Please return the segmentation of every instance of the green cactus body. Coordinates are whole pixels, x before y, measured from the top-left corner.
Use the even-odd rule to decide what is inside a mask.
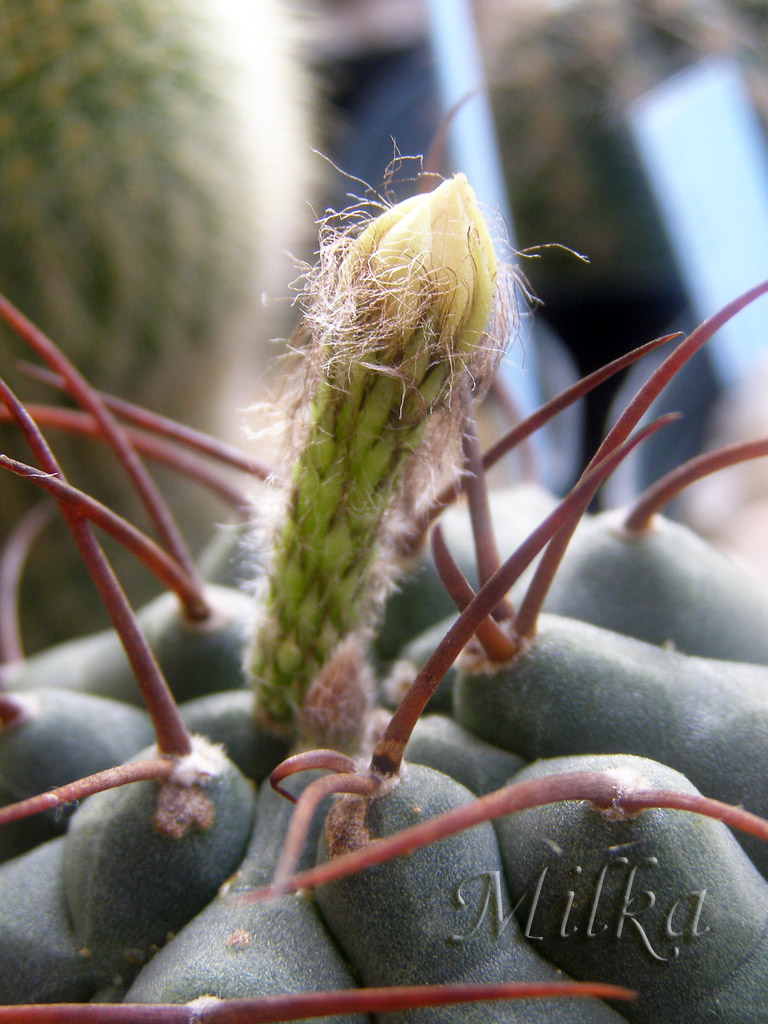
[[[488,823],[399,859],[318,888],[316,897],[325,918],[341,946],[367,985],[392,985],[460,981],[565,980],[531,948],[513,923],[494,828]],[[471,792],[447,776],[421,765],[409,765],[407,776],[388,794],[369,803],[356,797],[341,801],[328,817],[320,851],[321,859],[342,852],[345,840],[368,841],[400,830],[471,800]],[[380,1022],[472,1021],[503,1024],[518,1022],[618,1022],[624,1018],[597,1001],[559,999],[548,1003],[520,1000],[509,1003],[416,1010],[406,1014],[379,1015]],[[495,878],[499,887],[499,916],[483,918],[487,893],[485,884]]]
[[[427,195],[407,200],[376,218],[355,238],[337,239],[312,285],[307,318],[316,372],[308,374],[309,421],[294,465],[284,520],[275,542],[260,622],[249,658],[260,714],[277,726],[296,732],[296,719],[311,684],[343,638],[369,630],[391,568],[393,527],[387,520],[400,502],[404,469],[416,456],[432,414],[456,398],[457,385],[466,380],[466,370],[483,356],[483,333],[493,309],[496,267],[492,243],[465,178],[459,175]]]
[[[74,694],[43,688],[33,694],[17,695],[24,712],[18,720],[0,726],[0,804],[15,802],[113,766],[131,757],[152,740],[152,727],[147,713],[117,701],[86,694]],[[55,810],[0,827],[0,861],[16,856],[35,845],[64,831],[68,817],[67,810]]]
[[[150,1003],[155,1002],[186,1003],[200,997],[241,998],[295,991],[350,988],[356,984],[349,967],[325,927],[314,900],[306,892],[282,896],[266,903],[238,901],[238,896],[270,881],[294,806],[266,785],[258,795],[255,828],[242,865],[216,898],[169,942],[140,973],[126,994],[126,1002]],[[361,1022],[367,1017],[346,1015],[322,1019],[338,1024]],[[321,818],[307,845],[308,851],[315,842]],[[318,773],[307,773],[301,784],[307,785]]]
[[[406,758],[410,762],[427,766],[448,775],[477,795],[493,791],[505,784],[525,763],[521,758],[479,739],[445,715],[435,714],[421,718],[414,729],[406,749]]]
[[[65,896],[63,876],[63,851],[65,840],[63,836],[38,846],[29,852],[0,866],[0,1005],[88,1000],[96,989],[89,958],[82,956],[73,931]]]
[[[188,700],[215,691],[247,686],[247,680],[242,670],[242,653],[247,624],[252,616],[252,601],[248,596],[231,588],[209,585],[205,590],[213,613],[201,623],[190,622],[183,614],[174,594],[161,594],[138,612],[139,625],[158,659],[171,689],[178,700]],[[100,695],[139,705],[141,696],[117,632],[109,629],[53,646],[30,657],[9,670],[9,684],[18,691],[29,692],[51,687]]]
[[[657,644],[667,644],[690,655],[768,665],[768,590],[734,561],[684,526],[655,514],[648,529],[633,533],[622,528],[620,513],[610,512],[594,517],[575,534],[545,604],[547,611],[580,619]]]
[[[521,923],[545,956],[576,977],[618,980],[642,993],[637,1001],[621,1010],[633,1022],[692,1024],[723,1022],[746,1024],[764,1020],[768,985],[768,884],[755,869],[725,825],[680,811],[651,808],[623,820],[613,820],[586,802],[564,802],[505,816],[496,823],[506,875]],[[579,770],[619,771],[662,789],[696,793],[686,778],[666,766],[642,758],[608,755],[561,758],[538,762],[522,770],[515,779],[523,780]]]
[[[310,339],[281,495],[284,517],[269,528],[255,623],[247,639],[242,624],[253,617],[253,597],[211,587],[214,614],[202,625],[183,622],[174,596],[143,610],[140,623],[183,704],[182,717],[193,729],[230,746],[236,766],[202,736],[188,737],[161,685],[145,686],[163,753],[144,767],[156,778],[88,796],[66,822],[66,835],[0,864],[0,1002],[123,1001],[126,1020],[220,1013],[235,1022],[259,1015],[264,1006],[218,1002],[288,992],[382,986],[464,983],[555,982],[569,975],[626,982],[641,989],[636,1007],[565,996],[555,1000],[495,1001],[485,992],[475,1004],[377,1012],[376,1024],[534,1024],[646,1024],[758,1024],[767,1002],[768,848],[693,815],[650,810],[621,819],[621,778],[627,777],[629,799],[639,772],[656,785],[714,796],[768,814],[764,766],[768,752],[768,667],[696,657],[566,617],[546,614],[513,655],[494,665],[473,640],[453,677],[454,717],[429,716],[412,729],[405,762],[399,759],[414,718],[438,678],[425,675],[378,742],[369,768],[339,750],[359,751],[381,725],[365,654],[396,566],[402,523],[422,495],[417,470],[438,441],[450,450],[469,381],[484,377],[494,360],[484,334],[496,291],[496,266],[488,232],[462,176],[387,211],[356,234],[328,235],[307,291],[305,325]],[[0,734],[0,790],[5,800],[22,793],[5,782],[26,774],[25,787],[53,785],[49,761],[73,761],[121,733],[114,760],[133,756],[146,721],[115,634],[105,633],[39,655],[1,674],[19,688],[3,704],[7,725]],[[466,827],[475,794],[554,771],[612,767],[613,818],[575,801]],[[463,831],[307,891],[276,896],[297,846],[301,870],[355,849],[376,855],[376,841],[456,809],[465,817]],[[435,594],[428,570],[383,623],[382,662],[403,653],[401,640],[443,616]],[[308,837],[287,828],[294,807],[266,785],[254,790],[289,749],[296,754],[275,773],[293,793],[331,770],[322,787],[347,795],[316,807]],[[573,879],[599,878],[608,856],[602,895],[626,899],[611,919],[595,914],[589,936],[590,909]],[[517,524],[517,490],[496,499],[503,547],[512,548],[530,527]],[[438,626],[408,651],[418,665],[444,631]],[[40,1018],[88,1017],[83,1007],[53,1007]],[[96,692],[120,696],[124,713],[112,716]],[[49,725],[18,710],[48,702]],[[237,898],[272,882],[272,901]],[[461,526],[449,544],[467,561]],[[648,913],[660,910],[654,933],[644,929]],[[157,999],[177,1004],[159,1012],[146,1005]],[[641,869],[660,881],[655,897]],[[556,763],[520,764],[553,755]]]
[[[295,490],[287,521],[277,543],[278,555],[272,568],[267,601],[276,625],[268,643],[266,629],[262,631],[252,669],[258,683],[261,708],[278,720],[285,718],[288,706],[299,707],[309,681],[321,668],[338,642],[349,632],[357,630],[370,614],[370,574],[381,556],[378,543],[383,521],[406,461],[421,441],[426,423],[421,417],[408,427],[400,418],[397,380],[383,376],[369,389],[361,379],[346,392],[338,392],[333,385],[322,381],[321,394],[313,409],[313,428],[319,443],[310,442],[301,454],[294,474]],[[448,367],[440,367],[436,375],[444,380]]]
[[[64,892],[78,947],[87,950],[99,987],[129,982],[152,953],[214,897],[218,889],[243,858],[253,824],[255,799],[252,785],[210,744],[196,745],[188,759],[188,778],[181,764],[179,774],[162,783],[144,782],[94,795],[74,814],[64,841]]]
[[[763,666],[691,657],[575,620],[543,614],[537,635],[512,663],[493,671],[459,671],[454,688],[455,717],[463,726],[486,741],[517,753],[529,761],[572,754],[625,752],[658,760],[683,773],[706,795],[748,807],[760,815],[768,811],[763,769],[768,749],[768,674]],[[763,874],[768,874],[768,846],[741,832],[738,838]]]
[[[183,721],[190,733],[204,736],[209,740],[224,747],[228,757],[247,778],[260,782],[289,754],[288,744],[282,739],[269,732],[253,720],[253,698],[249,688],[212,693],[180,704],[179,709]]]

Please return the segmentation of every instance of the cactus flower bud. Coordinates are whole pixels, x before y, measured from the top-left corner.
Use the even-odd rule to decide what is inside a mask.
[[[378,286],[377,315],[398,330],[391,341],[406,340],[409,331],[418,327],[426,317],[432,318],[438,334],[434,341],[446,356],[458,351],[470,352],[476,347],[491,315],[496,275],[496,257],[488,229],[478,209],[473,192],[464,175],[459,174],[427,195],[420,195],[396,205],[371,222],[353,242],[341,263],[337,296],[344,302],[362,275]]]
[[[369,222],[358,235],[343,234],[325,238],[306,292],[305,328],[309,336],[306,422],[299,440],[283,518],[275,539],[249,661],[261,718],[293,735],[308,689],[340,643],[349,635],[364,634],[374,621],[392,571],[392,511],[401,496],[405,468],[418,452],[433,413],[448,406],[459,383],[485,375],[498,353],[486,340],[485,330],[493,311],[497,269],[493,243],[466,178],[459,174],[430,193],[403,201]],[[350,680],[349,705],[359,706],[358,681]],[[451,416],[456,434],[462,417]],[[441,437],[441,447],[450,448],[450,439]]]

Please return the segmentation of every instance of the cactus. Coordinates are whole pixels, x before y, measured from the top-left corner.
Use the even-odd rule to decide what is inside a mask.
[[[0,68],[3,108],[0,124],[0,213],[4,227],[0,289],[24,309],[35,310],[39,326],[64,338],[81,368],[107,389],[157,388],[157,368],[210,347],[249,286],[248,273],[255,267],[257,236],[289,245],[295,219],[280,224],[281,236],[273,236],[253,208],[255,188],[275,194],[266,164],[255,166],[244,142],[241,105],[248,99],[244,60],[231,43],[227,33],[252,31],[246,16],[229,26],[226,7],[202,0],[190,4],[136,0],[113,6],[87,0],[34,0],[26,4],[9,0],[2,6],[3,46]],[[265,3],[251,45],[276,37],[279,11]],[[293,114],[280,94],[292,86],[286,75],[271,100]],[[192,408],[179,390],[165,399],[180,411]],[[285,161],[282,188],[298,173]],[[258,108],[247,128],[258,128]],[[275,69],[280,55],[269,55]]]
[[[417,481],[414,463],[439,409],[448,410],[459,425],[461,380],[488,372],[488,347],[483,333],[491,314],[496,276],[496,260],[490,236],[463,175],[437,187],[427,200],[418,196],[386,211],[351,240],[347,234],[323,246],[320,264],[309,286],[307,321],[313,342],[307,360],[318,364],[315,378],[308,376],[309,421],[293,467],[287,507],[273,551],[263,612],[250,661],[260,712],[271,720],[294,725],[299,708],[307,719],[312,701],[307,691],[329,667],[342,641],[343,673],[355,673],[348,640],[368,627],[378,590],[387,586],[387,564],[397,543],[397,525],[391,521],[404,492],[403,477],[410,471],[409,489],[424,490],[423,471]],[[444,415],[441,445],[451,450],[449,422]]]
[[[319,265],[306,279],[299,365],[282,395],[288,409],[283,461],[272,472],[198,435],[153,420],[157,443],[172,463],[219,487],[221,478],[169,449],[168,434],[258,478],[258,529],[224,534],[196,565],[166,522],[163,549],[70,483],[29,408],[0,380],[0,397],[38,467],[2,456],[0,466],[52,493],[102,596],[114,627],[1,666],[0,711],[0,1022],[230,1020],[671,1022],[761,1020],[768,988],[765,928],[768,911],[768,825],[762,772],[768,734],[768,670],[748,643],[766,614],[768,595],[739,581],[736,568],[657,518],[674,485],[666,481],[625,515],[634,549],[585,511],[601,482],[628,452],[667,421],[632,432],[655,396],[723,321],[768,290],[761,283],[677,345],[618,420],[582,477],[562,500],[515,484],[487,500],[484,471],[511,444],[598,381],[583,381],[483,453],[475,436],[475,407],[493,372],[510,312],[488,229],[466,178],[460,176],[367,218],[358,211],[324,224]],[[4,299],[0,312],[29,346],[67,377],[161,522],[163,511],[134,461],[136,437],[108,409],[47,338]],[[95,525],[124,540],[172,589],[134,614],[96,538]],[[614,627],[594,624],[603,579],[628,561],[636,592],[623,594]],[[747,622],[740,658],[695,647],[695,620],[715,623],[732,636]],[[654,617],[632,600],[674,605],[686,585],[690,594],[678,618],[659,611],[666,633],[642,633]],[[254,568],[249,594],[224,582],[243,559]],[[441,685],[443,711],[421,716]],[[439,512],[463,491],[468,499],[442,518]],[[570,618],[546,606],[568,599]],[[446,597],[458,608],[446,622]]]
[[[241,367],[247,349],[249,368],[266,365],[267,338],[289,329],[276,319],[276,303],[255,318],[262,290],[282,295],[293,272],[287,257],[282,266],[275,252],[302,251],[312,228],[301,220],[308,183],[309,133],[305,128],[304,73],[287,55],[292,35],[280,2],[265,0],[257,5],[233,5],[215,0],[133,0],[113,5],[94,0],[7,0],[2,4],[0,62],[0,218],[3,240],[0,256],[0,290],[58,339],[98,387],[128,395],[204,427],[237,437],[239,426],[223,409],[250,404],[257,395],[255,373],[248,388]],[[87,586],[75,559],[53,558],[55,526],[41,538],[48,554],[47,579],[36,560],[26,577],[27,636],[38,648],[91,626],[85,617]],[[74,439],[64,444],[61,457],[74,464],[93,458],[92,478],[101,480],[99,494],[112,504],[124,499],[120,475],[110,474],[97,454]],[[53,565],[61,566],[61,587],[73,591],[55,615],[37,616]],[[0,521],[6,534],[30,502],[29,489],[8,484]],[[188,494],[178,504],[187,530],[205,531],[215,505],[197,512]],[[2,373],[22,351],[11,331],[2,331]],[[3,449],[24,458],[9,433]],[[273,142],[272,117],[280,126],[280,152]],[[127,579],[147,599],[141,575]],[[121,577],[133,573],[132,560],[121,560]],[[269,103],[259,96],[262,75],[269,87]]]

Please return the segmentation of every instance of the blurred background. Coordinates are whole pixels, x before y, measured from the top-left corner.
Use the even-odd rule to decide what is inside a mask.
[[[270,360],[296,321],[291,288],[298,261],[313,257],[316,216],[370,187],[400,200],[419,188],[415,161],[392,159],[424,155],[429,170],[445,175],[464,170],[488,208],[503,219],[537,307],[510,348],[503,381],[521,412],[614,357],[664,332],[689,329],[728,298],[768,275],[768,178],[764,139],[768,104],[768,0],[123,0],[0,0],[0,290],[54,338],[95,383],[238,441],[246,405],[264,395]],[[764,434],[766,310],[756,303],[756,318],[698,356],[660,403],[686,415],[619,474],[603,500],[621,502],[681,460],[736,434]],[[49,526],[25,576],[25,631],[29,648],[89,628],[101,615],[83,612],[81,573],[60,527]],[[540,476],[558,492],[570,484],[605,432],[606,421],[649,371],[647,365],[602,389],[548,431],[535,450]],[[768,549],[763,502],[768,474],[752,465],[673,509],[735,549],[749,536],[747,556]],[[56,436],[55,445],[74,481],[131,513],[110,460],[92,445]],[[202,543],[207,523],[228,513],[173,479],[169,489],[195,545]],[[4,327],[0,335],[0,369],[26,397],[60,401],[19,376],[15,361],[30,354]],[[1,480],[0,533],[6,534],[36,498],[28,484],[5,477]],[[29,459],[14,430],[0,426],[1,450]],[[139,570],[121,562],[130,592],[142,598],[148,585]],[[60,609],[45,604],[54,564],[60,576]]]

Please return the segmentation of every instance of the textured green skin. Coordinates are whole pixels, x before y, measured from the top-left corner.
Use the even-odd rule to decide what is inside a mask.
[[[66,837],[64,857],[65,892],[78,947],[90,948],[92,968],[102,986],[111,984],[116,976],[127,983],[145,959],[214,897],[220,885],[242,860],[252,827],[255,801],[252,785],[231,763],[223,774],[208,781],[203,789],[215,807],[215,820],[208,830],[193,829],[180,840],[159,833],[154,824],[159,788],[156,782],[143,782],[91,796],[72,817]]]
[[[0,805],[18,801],[121,763],[151,742],[153,735],[151,723],[146,712],[109,699],[87,694],[75,694],[45,689],[26,697],[30,704],[30,714],[23,719],[0,729]],[[64,831],[70,807],[48,812],[5,825],[0,830],[0,861],[19,855],[33,846]]]
[[[763,770],[768,750],[768,673],[762,666],[689,657],[584,623],[552,615],[543,615],[535,640],[510,664],[489,675],[459,672],[454,690],[456,720],[484,740],[519,754],[527,761],[570,754],[627,753],[653,758],[683,773],[707,796],[738,804],[758,814],[768,814],[768,797]],[[752,837],[739,833],[739,840],[763,874],[768,875],[768,846]]]
[[[215,336],[220,317],[235,293],[247,241],[240,182],[231,75],[209,5],[131,0],[108,6],[97,0],[6,0],[3,6],[4,46],[0,69],[3,110],[0,128],[0,215],[4,228],[0,289],[35,318],[43,329],[68,338],[78,362],[89,374],[98,369],[102,385],[125,387],[150,373],[159,351],[180,353]]]
[[[275,720],[289,721],[302,703],[304,693],[339,641],[365,624],[372,614],[371,573],[381,553],[380,536],[384,517],[396,493],[405,464],[420,443],[426,427],[426,410],[449,376],[447,360],[429,366],[426,337],[432,328],[415,331],[404,353],[400,349],[396,365],[401,371],[415,360],[414,391],[426,405],[422,407],[397,378],[361,370],[351,371],[351,379],[340,387],[338,383],[322,378],[312,404],[310,435],[294,466],[293,487],[284,526],[276,543],[265,602],[266,622],[259,635],[251,665],[261,709]]]
[[[616,512],[601,514],[583,524],[570,543],[545,604],[547,611],[579,619],[656,644],[671,643],[677,649],[691,655],[768,665],[768,590],[729,558],[683,525],[656,515],[648,532],[629,534],[617,528]]]
[[[511,923],[499,936],[491,920],[484,921],[473,936],[457,942],[451,937],[468,935],[477,923],[483,892],[469,881],[479,874],[501,870],[500,854],[492,826],[488,823],[402,857],[318,888],[316,897],[327,923],[366,985],[398,985],[472,981],[555,980],[563,977],[529,947]],[[372,802],[365,822],[375,837],[387,835],[470,801],[470,791],[441,773],[419,765],[412,765],[392,792]],[[418,1010],[377,1016],[380,1024],[401,1022],[529,1022],[617,1022],[623,1019],[598,1001],[556,999],[549,1001],[516,1001]],[[463,884],[468,905],[463,907],[457,903],[457,893]],[[321,842],[319,859],[326,859],[325,844]],[[503,893],[505,915],[509,913],[508,897]]]
[[[90,960],[79,955],[64,895],[63,872],[63,849],[65,838],[61,837],[43,844],[26,854],[0,866],[0,1004],[68,1001],[75,1002],[89,999],[94,990]]]
[[[724,824],[685,812],[653,808],[624,821],[611,821],[587,802],[566,802],[527,810],[498,820],[496,824],[507,879],[514,901],[524,898],[517,915],[524,924],[531,913],[533,894],[544,866],[548,869],[528,933],[538,935],[540,952],[575,977],[624,984],[642,993],[638,1001],[621,1009],[625,1016],[638,1024],[703,1024],[764,1022],[768,997],[768,886]],[[654,787],[696,793],[686,778],[666,766],[641,758],[607,755],[563,758],[535,763],[519,772],[516,781],[581,770],[629,770]],[[666,915],[677,899],[683,901],[670,920],[672,930],[684,933],[671,938],[665,934]],[[638,867],[627,897],[628,916],[618,928],[632,868]],[[691,920],[700,890],[706,890],[696,927]],[[568,890],[577,894],[561,934]],[[596,901],[598,880],[607,863]],[[727,994],[726,1007],[720,1004],[721,992]],[[640,937],[643,929],[653,953]],[[591,935],[587,933],[594,906]]]
[[[211,619],[200,624],[189,622],[182,616],[177,598],[171,592],[160,595],[138,612],[139,626],[157,658],[168,683],[177,700],[188,700],[214,691],[245,687],[247,682],[242,666],[245,630],[253,615],[252,598],[229,588],[210,585],[205,589],[214,611]],[[101,695],[143,706],[140,692],[122,646],[114,630],[110,629],[66,642],[31,656],[10,675],[9,686],[21,691],[36,690],[41,687],[57,687]]]
[[[268,902],[237,902],[237,894],[269,883],[294,806],[267,785],[261,789],[257,802],[256,824],[244,862],[222,892],[166,945],[140,973],[125,996],[125,1002],[160,1002],[183,1003],[204,995],[231,998],[353,987],[356,981],[325,927],[312,897],[307,893],[290,894]],[[369,1018],[361,1015],[342,1015],[322,1019],[338,1024],[360,1024]],[[317,827],[311,836],[316,844]]]

